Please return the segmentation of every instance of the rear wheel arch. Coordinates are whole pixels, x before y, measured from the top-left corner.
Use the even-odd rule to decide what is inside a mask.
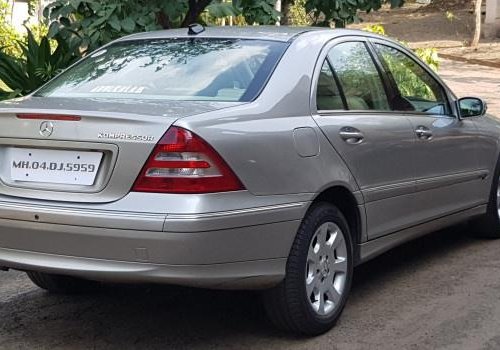
[[[262,294],[265,308],[270,320],[279,328],[299,334],[308,335],[319,335],[331,329],[341,315],[348,297],[353,277],[353,270],[354,262],[352,237],[348,223],[345,217],[335,205],[325,201],[320,201],[313,204],[305,216],[299,228],[287,261],[285,277],[280,283]]]
[[[337,185],[328,188],[317,194],[317,195],[313,200],[308,210],[315,206],[317,203],[326,202],[335,205],[342,213],[345,217],[349,226],[350,232],[354,247],[358,244],[362,242],[363,223],[361,210],[355,197],[351,190],[344,186]],[[354,250],[354,256],[357,257],[357,252]]]

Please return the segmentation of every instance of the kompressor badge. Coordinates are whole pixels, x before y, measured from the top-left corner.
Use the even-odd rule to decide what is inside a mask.
[[[154,141],[155,137],[154,136],[129,134],[120,132],[99,132],[98,134],[98,138],[101,139],[123,140],[137,141],[141,141],[146,142]]]

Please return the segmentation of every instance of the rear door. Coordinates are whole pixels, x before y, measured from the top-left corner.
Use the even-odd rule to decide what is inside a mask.
[[[372,43],[394,86],[393,108],[400,113],[407,116],[411,122],[416,142],[413,161],[416,166],[416,198],[412,206],[415,210],[414,215],[421,223],[439,217],[476,206],[484,202],[481,185],[487,173],[479,170],[477,132],[474,121],[465,119],[461,120],[452,113],[446,89],[431,72],[398,47],[382,41]]]
[[[406,116],[391,111],[383,76],[376,65],[366,43],[360,37],[333,41],[320,58],[321,65],[316,73],[315,93],[313,99],[314,118],[333,146],[344,160],[358,183],[365,200],[368,232],[368,238],[375,238],[398,230],[411,224],[415,185],[415,167],[413,156],[415,141],[412,125]]]

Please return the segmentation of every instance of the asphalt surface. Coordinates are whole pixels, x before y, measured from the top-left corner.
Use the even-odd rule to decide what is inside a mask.
[[[439,69],[439,74],[456,94],[458,97],[473,96],[482,98],[488,103],[488,112],[500,118],[500,68],[495,68],[460,62],[447,60],[442,60]]]
[[[110,286],[95,294],[76,296],[58,296],[50,295],[32,286],[25,276],[18,272],[0,272],[0,349],[341,349],[500,349],[500,240],[481,240],[470,236],[471,227],[463,225],[439,232],[402,246],[356,269],[355,280],[351,297],[341,319],[335,328],[325,335],[310,339],[294,337],[275,330],[267,321],[261,306],[258,294],[245,292],[223,292],[156,286]]]
[[[261,307],[258,294],[245,292],[220,292],[157,286],[108,286],[95,295],[59,296],[50,295],[34,287],[21,272],[0,272],[0,349],[277,349],[500,349],[500,241],[474,239],[470,234],[473,228],[461,225],[428,236],[400,247],[356,269],[355,279],[351,297],[340,321],[334,329],[325,335],[310,339],[293,337],[275,330],[268,322]],[[499,112],[498,97],[500,72],[445,61],[442,67],[442,74],[459,95],[477,94],[486,98],[491,104],[491,111]],[[462,80],[459,74],[468,74]]]

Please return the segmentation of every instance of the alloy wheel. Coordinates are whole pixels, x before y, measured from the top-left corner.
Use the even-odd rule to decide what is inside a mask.
[[[313,310],[320,316],[328,316],[332,313],[340,306],[347,279],[348,262],[347,259],[347,245],[342,231],[339,226],[332,222],[326,222],[317,229],[314,234],[310,244],[307,258],[306,275],[306,291],[308,299]],[[499,204],[499,214],[500,212],[500,202]]]

